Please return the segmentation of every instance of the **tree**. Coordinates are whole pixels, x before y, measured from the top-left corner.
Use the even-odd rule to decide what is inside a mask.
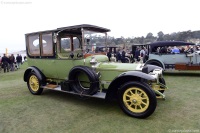
[[[149,32],[146,37],[146,39],[150,39],[153,38],[153,34],[150,32]]]
[[[163,41],[164,40],[163,36],[164,38],[164,33],[161,31],[157,33],[158,36],[157,41]]]

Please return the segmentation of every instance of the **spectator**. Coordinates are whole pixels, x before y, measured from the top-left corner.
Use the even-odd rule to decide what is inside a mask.
[[[21,62],[21,58],[18,53],[16,58],[17,66],[18,70],[20,67]]]
[[[9,61],[8,57],[6,57],[5,53],[3,57],[2,56],[2,61],[4,70],[4,74],[6,71],[6,69],[8,73],[9,71],[9,67],[8,63]]]
[[[194,51],[194,50],[193,46],[189,46],[188,50],[185,52],[189,53],[193,53]]]
[[[2,57],[0,55],[0,73],[2,69],[2,65],[1,61]]]
[[[172,52],[172,48],[169,46],[167,49],[167,53],[171,53]]]
[[[174,54],[180,53],[180,51],[175,45],[173,49],[172,49],[171,53],[176,53]]]
[[[161,48],[159,53],[161,53],[166,54],[167,52],[167,47],[165,46]]]
[[[24,61],[26,61],[26,56],[24,56]]]
[[[136,54],[134,56],[136,60],[136,61],[140,61],[139,56],[140,56],[140,52],[139,48],[136,48],[136,50],[134,54]]]
[[[145,63],[148,59],[148,49],[147,51],[146,47],[144,47],[145,54],[143,58],[143,63]]]
[[[145,51],[143,46],[142,49],[140,51],[140,55],[141,59],[143,62],[144,64],[144,60],[143,60],[145,55]]]
[[[185,49],[183,46],[180,48],[180,53],[184,53]]]
[[[10,70],[13,71],[15,70],[14,64],[15,60],[15,58],[13,54],[11,54],[10,58],[9,56],[10,64]]]
[[[116,55],[116,61],[119,62],[121,61],[121,56],[120,49],[118,49]]]
[[[124,49],[123,47],[123,49],[121,58],[121,62],[124,63],[125,63],[125,57],[126,53]]]
[[[23,56],[19,55],[20,59],[20,63],[22,64],[22,57]]]
[[[110,62],[111,60],[111,53],[108,49],[107,51],[107,54],[106,54],[109,60]]]

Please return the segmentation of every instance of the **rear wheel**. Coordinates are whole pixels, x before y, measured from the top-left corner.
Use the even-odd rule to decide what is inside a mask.
[[[156,95],[155,94],[151,88],[147,85],[144,85],[139,82],[129,82],[122,85],[118,92],[118,98],[119,104],[124,113],[125,113],[130,116],[138,118],[145,118],[151,115],[154,111],[157,105]],[[144,84],[146,84],[145,82]]]
[[[35,95],[39,95],[43,92],[43,88],[39,87],[41,86],[41,82],[35,73],[31,72],[28,76],[27,85],[30,92]]]

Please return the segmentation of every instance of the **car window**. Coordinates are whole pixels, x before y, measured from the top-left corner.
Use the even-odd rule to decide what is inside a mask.
[[[74,50],[80,50],[81,49],[81,45],[79,40],[78,37],[73,37],[73,40]]]
[[[46,56],[50,55],[53,55],[53,45],[52,38],[52,34],[51,33],[49,34],[42,34],[42,55],[45,55],[43,56],[48,55]]]
[[[28,38],[28,50],[30,55],[33,55],[36,56],[34,55],[39,56],[40,55],[40,51],[39,38],[39,34],[35,34],[37,35],[30,35]]]
[[[64,37],[62,38],[61,39],[61,52],[67,52],[71,51],[71,41],[70,37]]]

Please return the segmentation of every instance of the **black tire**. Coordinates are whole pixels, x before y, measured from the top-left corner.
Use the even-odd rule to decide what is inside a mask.
[[[135,82],[128,82],[121,86],[121,87],[118,91],[118,101],[121,108],[124,113],[132,117],[139,118],[145,118],[149,116],[155,111],[157,104],[156,96],[152,89],[145,83]]]
[[[81,94],[91,95],[96,94],[99,89],[99,80],[97,75],[94,70],[86,66],[77,66],[73,68],[72,69],[69,74],[70,87],[71,87],[74,92]],[[83,75],[82,80],[80,80],[81,76],[79,75]],[[86,81],[81,81],[84,80],[85,80]],[[83,78],[84,76],[84,79]]]
[[[43,92],[43,88],[41,88],[41,82],[38,77],[34,72],[31,72],[28,76],[27,85],[30,92],[34,95],[39,95]]]
[[[161,65],[163,64],[158,61],[154,60],[151,60],[149,61],[146,63],[145,62],[145,66],[146,64],[153,65],[158,66],[164,69],[163,65]]]

